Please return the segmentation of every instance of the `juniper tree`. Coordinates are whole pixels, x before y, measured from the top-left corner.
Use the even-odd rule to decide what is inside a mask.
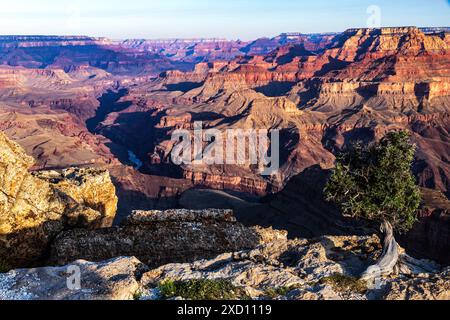
[[[342,210],[345,215],[358,218],[362,218],[377,221],[382,224],[382,230],[385,234],[383,255],[375,267],[367,272],[375,272],[378,267],[382,273],[390,273],[398,260],[398,249],[393,234],[393,228],[401,233],[409,231],[413,226],[416,220],[416,212],[420,204],[420,191],[411,170],[416,148],[410,141],[408,132],[401,131],[399,132],[390,132],[378,143],[367,145],[356,143],[343,152],[337,157],[336,166],[324,190],[327,200],[336,203]]]

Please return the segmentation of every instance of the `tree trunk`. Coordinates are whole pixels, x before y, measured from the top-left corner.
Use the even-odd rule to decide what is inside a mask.
[[[382,276],[390,275],[394,270],[399,258],[399,252],[398,245],[395,239],[392,225],[387,221],[383,221],[381,228],[381,232],[384,234],[383,249],[382,253],[376,264],[371,266],[362,274],[361,279],[366,280],[372,280]]]

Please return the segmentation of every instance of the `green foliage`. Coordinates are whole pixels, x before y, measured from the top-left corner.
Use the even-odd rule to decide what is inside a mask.
[[[359,217],[377,221],[388,220],[400,233],[411,229],[416,220],[416,212],[420,204],[420,190],[416,184],[411,169],[415,153],[415,146],[409,142],[408,132],[401,132],[390,132],[378,143],[367,146],[357,143],[338,156],[335,169],[324,190],[327,200],[339,205],[345,214],[354,217]]]
[[[335,291],[342,292],[354,292],[364,294],[368,291],[368,288],[366,282],[353,277],[348,276],[340,274],[334,274],[334,275],[327,277],[321,279],[320,284],[324,284],[332,286]]]
[[[265,290],[265,295],[270,298],[276,298],[278,297],[285,296],[290,292],[297,288],[294,286],[284,286],[286,287],[270,288]]]
[[[168,299],[176,297],[181,297],[190,300],[230,300],[245,299],[247,298],[241,289],[234,287],[228,280],[214,280],[198,279],[200,280],[178,281],[166,280],[158,286],[163,298]]]

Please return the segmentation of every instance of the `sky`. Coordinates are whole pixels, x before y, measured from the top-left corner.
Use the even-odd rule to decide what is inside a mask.
[[[352,27],[409,26],[450,26],[450,0],[277,0],[94,0],[0,0],[0,34],[31,35],[78,35],[103,36],[115,39],[138,38],[187,38],[212,37],[247,40],[265,36],[270,37],[286,32],[301,32],[305,33],[324,32],[339,32]]]

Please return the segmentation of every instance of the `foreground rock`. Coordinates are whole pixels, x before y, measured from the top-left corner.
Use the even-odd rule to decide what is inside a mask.
[[[79,259],[83,259],[91,261],[99,261],[121,256],[135,256],[150,266],[154,267],[173,262],[191,262],[199,259],[212,258],[222,253],[254,248],[261,243],[273,240],[281,234],[275,231],[262,233],[255,229],[249,229],[237,223],[231,210],[210,210],[201,211],[183,210],[153,211],[137,211],[119,226],[112,228],[93,230],[78,229],[65,232],[58,236],[52,245],[51,256],[51,262],[61,265]]]
[[[43,171],[34,175],[48,182],[58,190],[68,195],[77,202],[98,212],[102,215],[100,220],[99,218],[97,227],[107,227],[111,226],[114,220],[117,209],[118,200],[116,196],[115,188],[107,171],[96,169],[88,169],[70,168],[61,172],[51,171]]]
[[[443,273],[436,275],[427,275],[427,274],[411,279],[398,279],[389,284],[387,295],[385,297],[386,300],[450,300],[450,270],[448,267]]]
[[[117,200],[114,187],[107,171],[94,169],[72,169],[66,170],[61,173],[51,172],[36,174],[32,174],[27,170],[33,165],[34,160],[26,154],[21,147],[7,138],[4,134],[0,132],[0,261],[12,266],[18,266],[31,264],[42,258],[49,246],[50,241],[62,231],[75,227],[92,228],[111,226],[117,206]]]
[[[150,271],[135,258],[118,258],[100,263],[76,262],[64,267],[54,267],[26,270],[16,270],[0,276],[0,299],[162,299],[160,285],[168,281],[186,281],[202,279],[214,280],[225,280],[247,297],[254,299],[309,300],[371,300],[380,299],[401,300],[450,299],[450,270],[441,270],[439,266],[429,261],[412,259],[400,249],[400,263],[392,276],[378,279],[373,283],[367,283],[357,279],[361,272],[377,258],[381,251],[380,240],[375,236],[370,237],[328,236],[310,240],[287,240],[285,234],[278,233],[275,240],[273,230],[259,229],[261,236],[267,240],[272,238],[272,242],[264,243],[254,249],[223,254],[210,260],[202,260],[191,263],[169,264]],[[67,283],[71,284],[73,266],[80,266],[80,278],[81,288],[68,289]]]
[[[420,261],[410,258],[401,250],[401,261],[395,274],[388,278],[377,279],[375,283],[367,283],[358,279],[361,272],[377,258],[381,251],[381,245],[378,237],[340,237],[328,236],[313,240],[281,240],[261,246],[254,250],[225,254],[212,260],[200,261],[190,264],[173,264],[164,266],[144,274],[141,282],[143,287],[153,294],[157,285],[167,280],[184,281],[195,279],[228,280],[235,286],[244,289],[248,296],[254,299],[328,300],[350,299],[355,300],[393,299],[399,300],[419,299],[449,299],[450,287],[450,270],[440,273],[440,267],[429,261]]]
[[[127,300],[132,299],[135,293],[139,288],[138,276],[145,270],[145,266],[135,258],[119,258],[97,264],[91,263],[84,261],[77,261],[70,266],[60,267],[52,267],[36,269],[21,269],[13,271],[7,274],[0,274],[0,300]],[[81,289],[77,288],[76,272],[77,268],[80,271]]]

